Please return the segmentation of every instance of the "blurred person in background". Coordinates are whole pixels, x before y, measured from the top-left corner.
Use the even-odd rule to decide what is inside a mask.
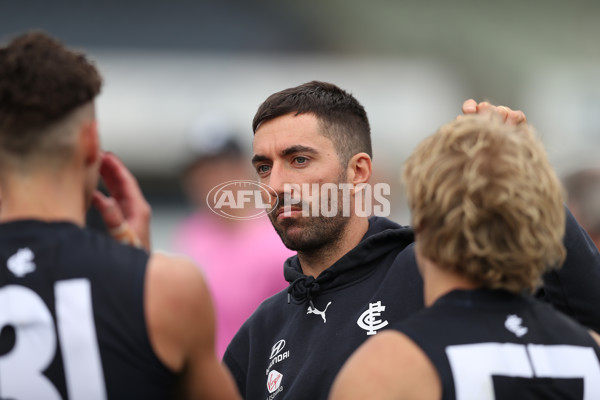
[[[215,196],[208,197],[209,192],[220,184],[232,181],[247,181],[253,178],[251,166],[239,140],[234,136],[234,130],[221,117],[206,115],[196,121],[189,133],[189,148],[192,153],[191,159],[182,176],[182,182],[185,193],[195,208],[195,212],[179,224],[176,230],[173,246],[174,251],[190,256],[205,273],[216,306],[217,332],[217,353],[221,357],[236,332],[262,301],[285,288],[287,284],[282,273],[283,262],[294,253],[284,247],[265,214],[258,218],[250,218],[257,212],[249,203],[241,207],[230,207],[226,205],[220,209],[232,217],[227,218],[212,211],[209,206],[215,207]],[[237,191],[244,186],[229,185],[233,199],[237,199]]]
[[[85,228],[85,212],[93,199],[106,218],[114,217],[108,227],[124,226],[120,220],[129,221],[141,245],[149,246],[148,225],[151,213],[134,178],[113,155],[101,153],[94,100],[100,91],[102,80],[96,68],[83,54],[71,51],[44,33],[29,33],[17,37],[0,50],[0,184],[2,195],[0,220],[0,398],[15,399],[164,399],[179,396],[186,398],[238,399],[231,376],[218,360],[214,350],[214,318],[210,296],[201,274],[191,261],[120,244],[113,239]],[[106,198],[95,191],[101,173],[114,198]],[[126,228],[112,233],[125,239]]]
[[[573,172],[563,178],[564,185],[568,195],[568,205],[573,214],[578,221],[588,233],[598,248],[600,248],[600,167],[590,167]]]
[[[468,116],[445,125],[421,143],[405,163],[403,176],[415,231],[415,252],[424,283],[426,309],[411,316],[364,343],[343,367],[332,389],[331,400],[454,399],[596,399],[600,398],[600,337],[546,304],[538,301],[529,295],[540,286],[542,273],[561,264],[565,257],[563,241],[565,222],[564,197],[560,182],[549,163],[542,145],[528,125],[510,126],[487,116]]]

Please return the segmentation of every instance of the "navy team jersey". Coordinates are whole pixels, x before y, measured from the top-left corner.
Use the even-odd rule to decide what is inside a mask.
[[[515,295],[505,291],[480,289],[471,291],[455,290],[441,297],[430,307],[393,326],[397,330],[403,332],[425,352],[437,370],[442,383],[442,400],[496,400],[571,399],[584,400],[600,399],[600,349],[587,330],[568,317],[554,310],[551,306],[526,296]]]
[[[25,220],[0,224],[0,399],[89,400],[112,399],[163,399],[172,397],[177,377],[157,358],[151,346],[146,328],[144,309],[144,285],[148,254],[143,251],[122,245],[105,236],[66,222],[49,223],[33,220]]]

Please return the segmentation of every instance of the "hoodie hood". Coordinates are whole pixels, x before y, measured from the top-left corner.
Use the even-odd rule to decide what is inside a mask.
[[[414,241],[414,234],[411,228],[402,226],[382,217],[370,217],[369,222],[369,228],[357,246],[343,256],[331,266],[321,273],[316,279],[303,274],[297,255],[287,259],[284,265],[284,277],[291,284],[288,288],[288,304],[292,298],[295,303],[302,303],[310,301],[320,293],[354,282],[367,275],[378,265],[377,260],[384,257],[393,249],[401,250]]]

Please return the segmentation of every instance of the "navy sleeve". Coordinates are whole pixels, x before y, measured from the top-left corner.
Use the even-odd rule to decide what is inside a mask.
[[[247,338],[247,332],[245,324],[244,324],[234,337],[227,348],[222,361],[231,373],[234,379],[242,398],[246,399],[246,387],[248,363],[241,360],[238,358],[248,358],[248,352],[249,346]]]
[[[544,285],[541,297],[545,300],[553,304],[555,308],[569,315],[583,325],[600,333],[600,255],[597,248],[583,228],[579,225],[566,206],[566,226],[564,244],[567,251],[566,259],[562,268],[548,272],[543,277]]]

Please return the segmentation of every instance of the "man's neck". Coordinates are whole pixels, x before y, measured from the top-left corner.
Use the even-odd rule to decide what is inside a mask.
[[[472,290],[479,287],[468,280],[468,279],[439,267],[434,263],[427,259],[419,258],[420,269],[424,282],[424,289],[425,305],[428,307],[432,305],[435,301],[444,295],[454,290]]]
[[[350,251],[357,246],[367,231],[369,224],[368,219],[363,217],[350,218],[350,220],[340,235],[339,239],[330,245],[313,252],[308,253],[299,251],[298,255],[303,274],[317,278],[321,273],[332,265]]]
[[[45,221],[68,221],[83,227],[85,223],[85,197],[82,185],[82,180],[67,173],[41,172],[42,173],[4,176],[2,182],[2,202],[0,210],[0,222],[28,219],[35,219]]]

